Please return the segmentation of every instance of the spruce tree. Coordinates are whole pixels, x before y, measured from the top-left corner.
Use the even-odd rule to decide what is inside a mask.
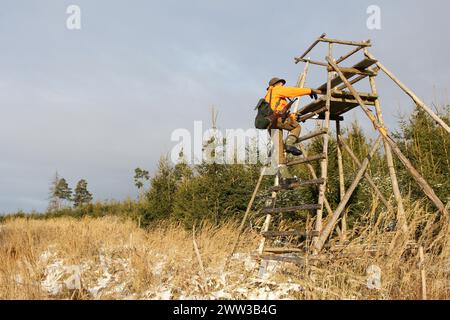
[[[58,180],[58,181],[55,192],[55,195],[61,200],[71,201],[72,193],[71,187],[70,189],[67,182],[64,178],[62,178]]]
[[[75,208],[76,207],[80,207],[91,202],[93,199],[92,194],[88,191],[87,186],[87,181],[83,179],[78,182],[76,187],[75,189],[75,193],[73,199]]]

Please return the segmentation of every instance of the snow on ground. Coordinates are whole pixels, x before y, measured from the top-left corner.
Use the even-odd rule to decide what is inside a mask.
[[[72,292],[76,289],[81,290],[87,294],[89,299],[153,299],[157,300],[180,299],[192,300],[211,299],[242,299],[251,300],[292,299],[294,294],[302,290],[301,286],[289,280],[285,283],[273,280],[281,266],[281,262],[271,262],[267,264],[265,269],[261,270],[258,263],[248,254],[238,253],[233,256],[234,262],[242,265],[239,272],[235,270],[224,272],[218,269],[206,268],[206,280],[195,273],[186,280],[187,286],[182,288],[174,281],[174,276],[169,272],[171,263],[166,256],[155,253],[155,263],[149,267],[151,272],[157,280],[148,284],[148,288],[142,292],[130,292],[131,283],[134,273],[129,260],[109,255],[106,250],[100,253],[95,261],[83,261],[79,264],[74,265],[63,259],[52,248],[42,252],[39,261],[40,267],[44,270],[40,286],[52,298],[68,297],[67,292]],[[186,263],[193,262],[187,259]]]

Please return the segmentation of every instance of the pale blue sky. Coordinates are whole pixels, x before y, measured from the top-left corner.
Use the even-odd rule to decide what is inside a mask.
[[[98,0],[94,1],[0,0],[0,213],[46,208],[49,182],[56,169],[73,187],[80,178],[86,178],[96,199],[120,199],[137,196],[132,177],[136,166],[154,170],[159,157],[171,150],[170,134],[176,127],[192,129],[194,120],[209,120],[209,107],[214,104],[219,110],[219,127],[224,128],[248,128],[252,126],[254,114],[252,108],[264,91],[267,81],[275,75],[284,77],[293,85],[303,65],[293,65],[293,57],[301,53],[323,31],[330,37],[355,40],[372,39],[374,46],[372,52],[428,103],[434,100],[434,87],[439,100],[444,101],[448,95],[450,67],[446,60],[450,55],[448,42],[450,2],[446,1],[214,1],[126,1]],[[399,112],[406,113],[411,110],[410,100],[384,77],[380,77],[379,88],[387,124],[395,127]],[[66,27],[66,7],[71,4],[80,5],[82,12],[82,31],[69,31]],[[371,3],[381,7],[382,29],[374,32],[366,28],[366,9]],[[325,74],[312,67],[307,86],[317,86],[325,80]],[[355,118],[364,119],[360,111],[348,115],[346,124]],[[324,51],[318,50],[312,53],[313,58],[323,59]]]

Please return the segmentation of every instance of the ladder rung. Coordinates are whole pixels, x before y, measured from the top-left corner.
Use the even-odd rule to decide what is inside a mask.
[[[323,108],[308,113],[303,115],[299,118],[299,122],[303,122],[317,116],[321,113],[326,111],[327,109],[327,107],[323,107]]]
[[[303,181],[296,183],[294,183],[286,187],[277,186],[270,189],[271,192],[278,192],[282,190],[291,190],[303,187],[311,186],[316,185],[322,185],[325,181],[325,179],[321,178],[319,179],[309,180]]]
[[[298,142],[302,142],[318,136],[326,134],[329,131],[325,129],[321,129],[321,130],[316,131],[304,136],[299,138]]]
[[[292,166],[301,164],[308,163],[314,161],[322,160],[326,158],[326,156],[323,152],[322,154],[320,154],[297,160],[287,163],[288,166]]]
[[[318,210],[321,206],[317,204],[309,204],[305,205],[293,207],[279,208],[269,208],[263,209],[262,213],[268,214],[272,213],[272,214],[288,212],[306,211],[313,210]]]
[[[281,254],[284,253],[297,253],[304,252],[304,250],[297,248],[264,248],[264,252],[269,253]]]
[[[332,97],[339,98],[350,99],[354,99],[354,97],[352,93],[343,91],[335,90],[331,92]],[[358,92],[358,93],[363,101],[369,101],[373,102],[373,101],[377,100],[378,97],[379,96],[368,93],[362,92]]]

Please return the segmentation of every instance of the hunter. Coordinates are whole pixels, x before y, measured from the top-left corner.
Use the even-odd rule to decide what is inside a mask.
[[[270,104],[271,109],[276,113],[280,113],[284,110],[288,103],[286,99],[309,95],[313,100],[318,98],[317,94],[321,94],[321,91],[309,88],[285,87],[286,81],[280,78],[274,78],[270,80],[265,99],[266,102]],[[295,156],[299,156],[303,153],[296,147],[301,131],[301,127],[297,120],[297,115],[291,113],[283,121],[283,117],[279,117],[276,122],[269,127],[269,134],[271,129],[280,129],[289,131],[289,134],[285,142],[285,151]],[[286,165],[280,165],[279,169],[281,185],[289,185],[298,181],[297,177],[293,177],[290,173]]]

